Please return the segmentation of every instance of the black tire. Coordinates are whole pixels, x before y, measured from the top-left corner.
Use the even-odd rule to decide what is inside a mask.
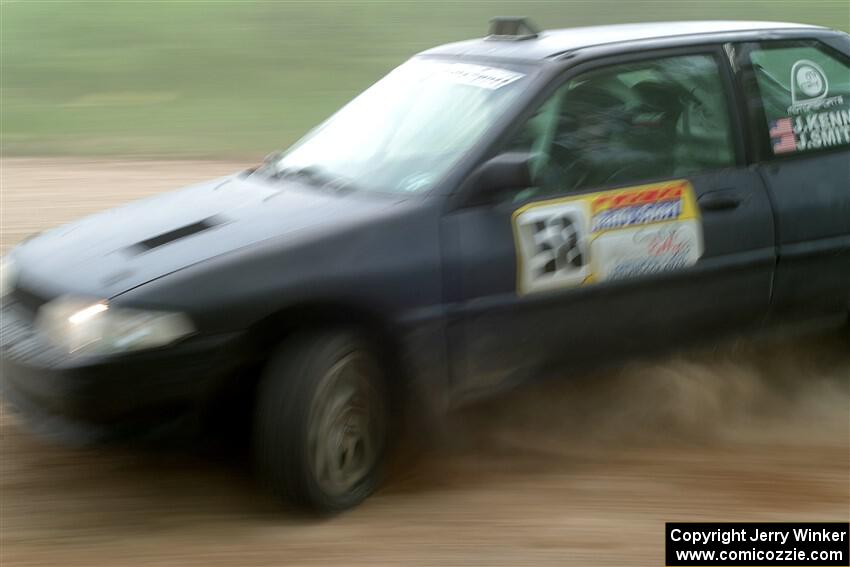
[[[356,506],[372,493],[379,484],[387,445],[388,413],[385,378],[381,362],[368,343],[353,333],[345,331],[330,331],[290,337],[278,348],[266,366],[258,388],[255,418],[254,450],[260,476],[276,496],[319,513],[334,513]]]

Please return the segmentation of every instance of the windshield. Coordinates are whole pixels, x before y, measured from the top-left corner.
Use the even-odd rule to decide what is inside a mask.
[[[412,193],[426,191],[442,178],[465,152],[471,148],[506,109],[519,92],[525,75],[513,70],[449,61],[414,59],[402,65],[368,89],[307,135],[272,165],[278,173],[309,172],[314,180],[320,171],[322,180],[334,180],[339,184],[374,191]]]

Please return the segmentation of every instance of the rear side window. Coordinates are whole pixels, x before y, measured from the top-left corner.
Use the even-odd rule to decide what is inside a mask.
[[[767,133],[773,154],[795,154],[850,146],[850,65],[838,55],[816,44],[798,45],[763,43],[756,46],[749,54],[758,89],[754,104],[762,107],[767,121]]]

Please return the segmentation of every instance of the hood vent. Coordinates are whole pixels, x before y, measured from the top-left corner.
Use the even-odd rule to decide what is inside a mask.
[[[190,224],[142,241],[130,246],[129,250],[135,254],[140,254],[187,237],[210,229],[225,223],[226,221],[220,217],[212,216],[197,222]]]

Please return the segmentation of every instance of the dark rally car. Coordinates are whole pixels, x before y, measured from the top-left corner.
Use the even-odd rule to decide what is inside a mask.
[[[253,443],[260,474],[277,494],[323,511],[345,509],[364,499],[377,486],[392,421],[399,413],[423,412],[431,415],[553,369],[565,373],[592,363],[728,332],[788,323],[844,323],[850,304],[850,35],[824,28],[792,24],[743,22],[691,22],[619,25],[537,32],[524,19],[495,19],[489,37],[434,48],[412,57],[283,153],[275,154],[255,169],[111,210],[38,235],[13,249],[2,261],[2,395],[34,426],[69,439],[102,440],[142,435],[202,408],[219,407],[215,419],[227,425],[231,392],[250,392],[253,402]]]

